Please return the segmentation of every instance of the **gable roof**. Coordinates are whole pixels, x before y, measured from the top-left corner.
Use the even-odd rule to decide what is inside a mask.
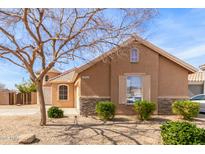
[[[189,64],[173,55],[160,48],[149,42],[143,39],[138,36],[137,37],[137,41],[141,42],[143,44],[151,49],[156,52],[170,60],[176,63],[186,69],[191,73],[193,73],[197,71],[198,71],[198,69]]]
[[[205,64],[204,64],[198,67],[202,70],[205,70]]]
[[[202,65],[198,67],[201,69],[197,72],[190,74],[189,73],[188,79],[189,83],[203,83],[205,80],[205,64]]]
[[[57,76],[50,79],[49,80],[48,82],[53,83],[69,82],[74,82],[74,81],[77,76],[77,74],[74,70],[73,68],[70,72],[70,70],[63,73]]]
[[[136,36],[133,36],[121,44],[120,47],[126,46],[127,45],[135,41],[151,49],[157,53],[163,56],[179,65],[185,69],[189,71],[189,73],[193,73],[197,71],[197,69],[191,65],[174,56],[170,54],[164,50],[158,47],[144,39],[141,38],[141,37],[134,35]],[[54,80],[58,79],[56,78],[61,78],[62,75],[66,75],[72,72],[73,71],[78,74],[79,73],[87,69],[103,59],[104,58],[108,56],[117,51],[118,48],[119,50],[119,47],[115,47],[101,55],[88,63],[85,64],[78,68],[72,69],[71,69],[72,71],[69,70],[65,72],[58,76],[56,76]],[[73,79],[70,78],[68,79],[73,81],[74,79]],[[54,79],[50,79],[51,81]]]
[[[52,68],[47,72],[58,73],[62,73],[60,71],[54,68]]]
[[[54,68],[52,68],[47,72],[51,73],[55,73],[60,74],[63,73],[58,70]],[[39,70],[35,73],[40,74],[41,70]]]

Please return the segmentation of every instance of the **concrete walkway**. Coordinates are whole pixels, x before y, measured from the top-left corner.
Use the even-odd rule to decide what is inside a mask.
[[[35,109],[2,109],[1,107],[0,112],[0,116],[19,116],[26,115],[30,115],[38,113],[39,112]]]
[[[67,116],[70,115],[79,115],[80,112],[78,112],[80,111],[75,108],[61,108],[64,112],[65,117],[67,114]],[[47,105],[46,108],[47,111],[48,109],[49,108],[52,106],[48,105]]]
[[[0,105],[0,116],[19,116],[30,115],[39,114],[40,112],[39,106],[37,105],[23,105],[19,106],[13,105]],[[65,116],[72,115],[79,115],[79,111],[77,109],[69,108],[62,108],[63,112],[64,110],[64,114]],[[52,107],[50,106],[46,106],[46,109],[47,111],[49,107]]]

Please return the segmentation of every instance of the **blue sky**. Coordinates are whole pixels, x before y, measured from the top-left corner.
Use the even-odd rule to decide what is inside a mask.
[[[168,52],[182,59],[196,67],[200,65],[205,63],[205,9],[160,9],[159,12],[159,16],[154,20],[152,25],[150,25],[149,31],[148,38],[151,42],[164,49]]]
[[[147,27],[147,32],[144,34],[146,38],[154,44],[165,50],[170,53],[182,59],[196,67],[200,65],[205,63],[205,9],[159,9],[159,14]],[[7,63],[0,61],[0,83],[6,84],[6,87],[11,89],[15,87],[14,84],[22,82],[23,78],[27,80],[28,76],[25,71],[12,64]],[[74,65],[70,65],[68,68],[72,67]]]

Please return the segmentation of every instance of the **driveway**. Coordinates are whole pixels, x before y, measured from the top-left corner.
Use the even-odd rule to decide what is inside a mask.
[[[21,106],[13,105],[0,105],[0,116],[21,116],[30,115],[39,114],[40,112],[39,105],[19,105]],[[63,108],[64,112],[64,115],[78,115],[79,113],[77,109],[75,109]],[[51,106],[46,106],[46,110],[47,109]]]

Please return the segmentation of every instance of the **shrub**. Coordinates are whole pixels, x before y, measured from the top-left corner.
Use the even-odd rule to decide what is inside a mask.
[[[156,104],[145,100],[141,101],[136,101],[134,104],[134,108],[137,114],[139,119],[142,120],[148,120],[155,110],[156,109],[155,105]]]
[[[172,104],[172,109],[173,113],[179,115],[183,116],[183,118],[187,120],[191,120],[192,118],[197,116],[199,112],[199,103],[197,103],[189,101],[177,101]]]
[[[107,120],[112,120],[114,118],[115,112],[115,106],[112,102],[106,101],[100,101],[102,102],[98,102],[96,105],[96,112],[97,114],[101,119],[106,121]]]
[[[48,117],[51,118],[60,118],[64,117],[64,111],[61,109],[57,107],[53,106],[54,107],[50,107],[47,112],[48,113]]]
[[[25,93],[36,92],[37,90],[36,84],[31,81],[26,81],[28,82],[24,82],[20,84],[16,84],[15,86],[19,91],[21,93]]]
[[[169,121],[165,123],[160,127],[161,129],[161,136],[164,144],[173,145],[192,145],[201,144],[205,144],[205,129],[199,128],[197,128],[195,124],[192,124],[188,122],[182,122],[176,121],[178,122],[171,121]]]

